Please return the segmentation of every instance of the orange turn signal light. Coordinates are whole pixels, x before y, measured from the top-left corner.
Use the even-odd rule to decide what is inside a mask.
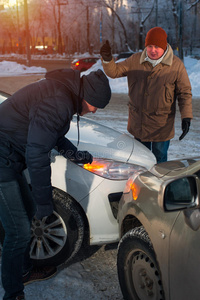
[[[140,190],[139,186],[137,184],[133,183],[131,187],[133,199],[136,200],[137,200]]]
[[[128,188],[128,189],[132,191],[132,194],[133,200],[137,200],[138,196],[140,192],[140,188],[135,182],[134,183],[131,179],[127,181],[126,185]]]

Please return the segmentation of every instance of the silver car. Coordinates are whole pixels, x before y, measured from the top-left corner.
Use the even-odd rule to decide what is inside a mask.
[[[42,221],[34,220],[32,227],[31,258],[39,265],[45,264],[58,265],[71,258],[78,252],[84,242],[90,245],[99,245],[115,242],[119,240],[117,217],[118,204],[128,177],[138,171],[150,169],[156,162],[154,155],[148,149],[128,135],[124,134],[86,118],[80,118],[80,137],[79,150],[87,150],[93,155],[94,159],[93,164],[79,165],[67,159],[54,150],[51,156],[51,162],[52,175],[51,179],[53,188],[54,210],[55,220],[50,224],[46,224],[44,218]],[[66,136],[76,145],[78,137],[76,116],[74,116],[70,129]],[[0,226],[0,240],[3,244],[4,235],[2,226]],[[1,92],[0,97],[0,103],[9,96]],[[29,176],[27,171],[26,170],[25,174],[29,182]]]
[[[200,205],[199,201],[200,191],[200,157],[194,158],[172,161],[156,165],[150,170],[146,172],[139,172],[138,175],[134,174],[127,182],[124,192],[119,204],[118,220],[121,239],[119,244],[117,261],[118,275],[120,284],[124,299],[135,300],[196,300],[200,299],[200,287],[199,283],[200,273]]]

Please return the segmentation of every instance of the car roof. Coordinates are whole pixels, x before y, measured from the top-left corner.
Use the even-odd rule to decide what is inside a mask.
[[[88,57],[74,58],[74,61],[73,59],[72,63],[83,60],[88,59],[99,59],[99,57],[95,56],[88,56]]]

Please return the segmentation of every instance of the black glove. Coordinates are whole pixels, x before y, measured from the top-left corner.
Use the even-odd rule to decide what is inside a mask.
[[[45,217],[46,217],[50,216],[53,212],[53,206],[52,202],[49,204],[41,205],[37,205],[37,210],[35,216],[36,219],[41,220]]]
[[[179,138],[179,140],[182,140],[188,132],[189,131],[190,123],[191,119],[189,118],[183,118],[182,123],[182,130],[183,132]]]
[[[89,163],[91,164],[93,160],[93,156],[87,151],[77,151],[75,154],[73,159],[71,159],[73,162],[78,163],[85,164]]]
[[[100,54],[102,57],[104,61],[111,61],[112,59],[112,57],[111,48],[108,40],[107,39],[104,45],[103,43],[103,45],[100,49]]]

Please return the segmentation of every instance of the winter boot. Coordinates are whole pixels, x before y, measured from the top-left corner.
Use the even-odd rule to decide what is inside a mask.
[[[46,266],[46,267],[35,268],[35,267],[31,270],[25,274],[23,276],[23,284],[25,285],[29,284],[33,282],[45,280],[50,278],[54,276],[57,272],[57,268],[55,267],[50,266]]]

